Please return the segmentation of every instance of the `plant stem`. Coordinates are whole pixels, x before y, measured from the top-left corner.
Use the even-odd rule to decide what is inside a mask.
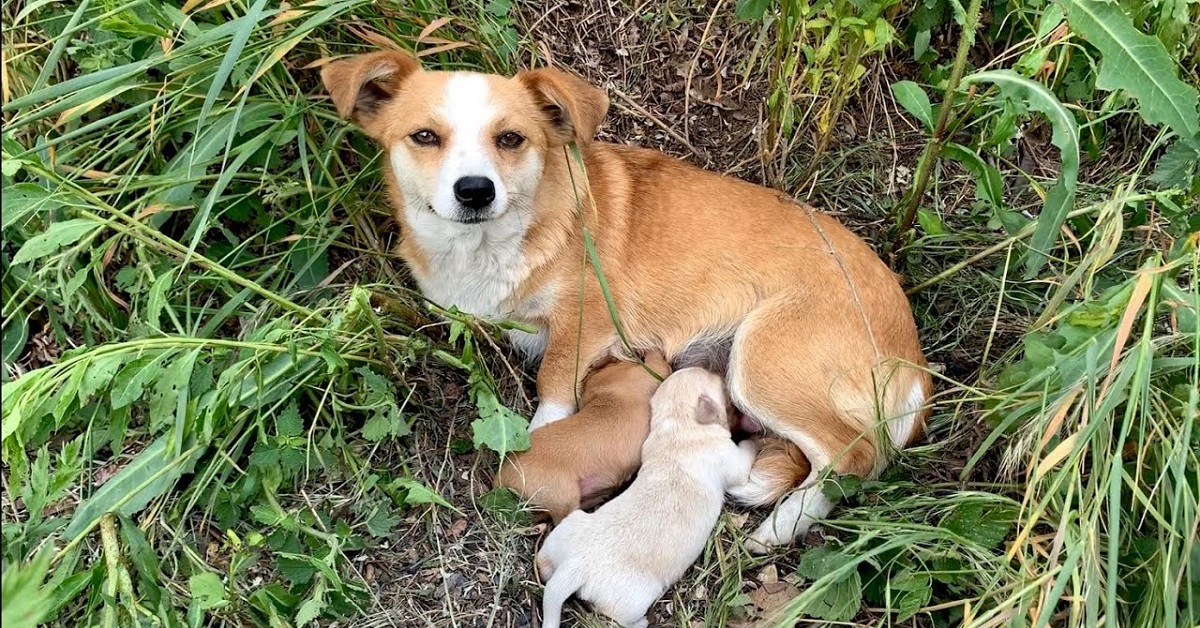
[[[890,251],[898,251],[905,236],[911,228],[915,219],[917,208],[928,184],[932,168],[938,160],[946,141],[946,130],[949,124],[957,91],[965,68],[967,56],[974,43],[981,7],[981,0],[971,0],[965,16],[965,22],[943,100],[931,139],[919,162],[914,184],[902,205],[902,213]]]

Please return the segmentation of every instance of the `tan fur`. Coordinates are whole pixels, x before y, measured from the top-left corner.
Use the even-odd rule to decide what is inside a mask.
[[[794,443],[803,456],[763,456],[773,467],[771,485],[744,492],[743,501],[766,504],[807,474],[799,460],[807,460],[817,471],[830,467],[838,473],[872,476],[885,466],[891,450],[918,437],[932,387],[907,300],[895,276],[865,243],[833,218],[766,188],[699,169],[655,151],[590,140],[609,102],[602,92],[563,72],[547,69],[521,73],[512,79],[488,76],[489,97],[528,135],[528,150],[542,151],[543,164],[522,246],[522,276],[506,299],[507,315],[542,328],[548,338],[536,383],[542,408],[575,409],[580,364],[591,364],[619,341],[594,272],[588,271],[581,287],[582,223],[590,229],[627,337],[638,349],[659,348],[671,360],[699,339],[733,338],[727,381],[734,404],[772,432]],[[427,124],[425,101],[437,101],[449,73],[421,71],[409,75],[394,97],[358,124],[390,151],[416,126]],[[420,280],[429,254],[410,237],[408,219],[397,211],[405,238],[400,252]],[[328,69],[323,76],[337,100],[346,100],[341,81]],[[585,168],[573,161],[562,142],[577,139]],[[404,193],[386,169],[394,201],[402,207]],[[892,421],[903,421],[902,433],[883,438]],[[340,71],[357,77],[363,73],[350,59]],[[425,168],[437,170],[437,155],[430,154]]]
[[[592,372],[584,382],[580,412],[532,432],[530,449],[507,458],[502,465],[495,484],[513,489],[539,510],[547,512],[555,524],[581,506],[581,498],[590,498],[587,503],[603,497],[629,480],[640,465],[642,445],[649,431],[650,417],[650,399],[660,383],[639,362],[616,361]],[[645,365],[662,377],[670,375],[670,368],[661,353],[651,352],[645,356]],[[586,480],[592,490],[588,496],[581,495],[581,484]]]

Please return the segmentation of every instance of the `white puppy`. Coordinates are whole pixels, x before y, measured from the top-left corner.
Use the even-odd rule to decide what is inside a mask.
[[[642,464],[636,479],[627,490],[592,514],[576,510],[550,533],[537,556],[537,567],[546,584],[543,602],[543,628],[558,628],[563,605],[572,594],[590,602],[600,612],[627,626],[647,626],[646,611],[698,559],[719,517],[726,490],[746,482],[757,451],[751,440],[736,446],[730,435],[730,409],[722,378],[701,368],[686,368],[669,375],[651,399],[651,427],[642,452]]]

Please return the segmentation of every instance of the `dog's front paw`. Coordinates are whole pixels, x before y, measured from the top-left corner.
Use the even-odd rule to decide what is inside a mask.
[[[770,518],[761,524],[746,540],[744,544],[747,550],[754,554],[761,555],[770,553],[777,547],[790,543],[792,539],[780,534]]]
[[[529,430],[531,432],[546,425],[570,416],[574,412],[574,408],[563,404],[552,402],[544,402],[539,405],[530,422]]]

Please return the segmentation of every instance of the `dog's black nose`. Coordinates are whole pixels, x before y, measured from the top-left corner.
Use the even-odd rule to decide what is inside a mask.
[[[472,176],[459,178],[454,184],[453,189],[456,199],[464,206],[471,209],[479,210],[488,206],[495,199],[495,187],[493,181],[486,177]]]

